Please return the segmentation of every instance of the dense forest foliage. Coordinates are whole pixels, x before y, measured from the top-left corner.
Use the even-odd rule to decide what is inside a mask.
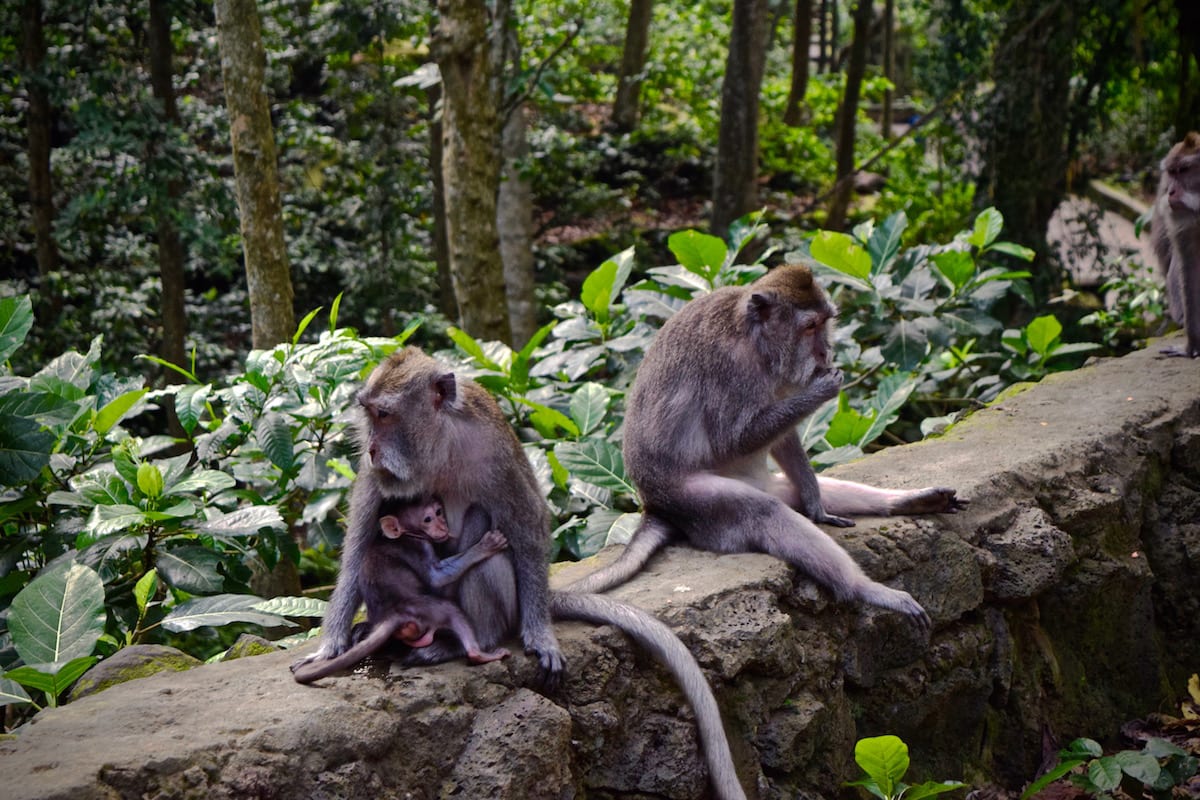
[[[23,0],[0,8],[0,363],[0,604],[7,609],[0,647],[0,701],[52,703],[93,660],[129,643],[167,641],[204,655],[220,654],[236,629],[320,614],[340,543],[339,510],[353,475],[353,450],[344,433],[354,383],[404,341],[442,352],[493,392],[521,435],[557,520],[556,555],[578,558],[628,534],[638,504],[619,455],[624,392],[656,328],[687,299],[789,260],[813,264],[841,307],[836,359],[849,378],[840,398],[804,423],[804,441],[821,466],[934,432],[1011,385],[1141,341],[1162,316],[1161,293],[1144,266],[1097,243],[1108,305],[1082,303],[1045,235],[1059,201],[1097,176],[1145,197],[1163,152],[1200,118],[1200,16],[1191,0],[934,0],[654,3],[649,0],[288,2]],[[54,617],[76,637],[50,643],[30,620]]]

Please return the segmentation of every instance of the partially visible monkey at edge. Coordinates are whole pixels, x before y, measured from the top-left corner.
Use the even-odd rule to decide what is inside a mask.
[[[367,611],[367,631],[361,640],[337,657],[308,663],[292,669],[295,681],[309,683],[350,667],[377,651],[395,637],[414,649],[430,646],[437,630],[450,630],[457,636],[468,659],[474,663],[484,663],[508,657],[507,649],[484,650],[479,644],[473,629],[461,610],[452,600],[433,593],[451,586],[470,568],[502,551],[508,545],[505,538],[498,530],[489,530],[472,548],[446,559],[438,559],[432,544],[450,541],[451,533],[445,522],[441,503],[434,498],[406,505],[379,519],[380,532],[373,539],[359,578],[359,586]]]
[[[630,579],[657,550],[672,540],[685,539],[697,548],[723,553],[764,552],[786,560],[832,591],[839,600],[856,600],[902,612],[926,628],[931,624],[925,610],[908,593],[870,580],[846,551],[814,523],[851,526],[846,514],[891,515],[956,511],[963,502],[951,488],[891,490],[815,476],[795,426],[839,392],[844,376],[831,362],[830,325],[837,312],[805,266],[775,267],[749,286],[723,288],[688,303],[663,326],[648,349],[628,397],[623,448],[626,469],[642,497],[643,516],[633,538],[616,561],[567,587],[569,591],[600,592]],[[771,472],[768,455],[783,474]]]
[[[1161,176],[1154,208],[1151,232],[1152,245],[1166,281],[1170,314],[1186,331],[1186,347],[1182,350],[1176,347],[1163,348],[1164,355],[1194,357],[1200,356],[1200,133],[1193,131],[1173,146],[1161,163]]]
[[[409,347],[390,356],[370,375],[357,397],[361,412],[357,436],[363,448],[349,502],[349,515],[338,580],[323,621],[320,648],[292,666],[294,671],[309,663],[333,660],[350,649],[352,620],[363,597],[360,584],[385,501],[435,495],[443,500],[448,526],[461,533],[453,548],[460,554],[471,548],[491,526],[504,532],[510,548],[467,570],[458,583],[458,603],[484,649],[494,649],[505,637],[520,634],[526,651],[536,656],[541,683],[553,689],[561,679],[563,659],[550,619],[569,619],[613,625],[627,633],[671,671],[695,713],[701,745],[715,796],[724,800],[744,800],[715,698],[694,657],[669,627],[642,610],[607,597],[550,591],[548,585],[549,514],[532,468],[516,436],[492,396],[475,382],[459,377],[416,348]],[[461,645],[440,640],[408,654],[407,663],[435,663],[462,655]],[[472,515],[490,517],[484,524],[470,523]]]

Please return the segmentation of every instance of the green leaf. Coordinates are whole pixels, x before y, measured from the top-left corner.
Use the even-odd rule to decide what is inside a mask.
[[[300,322],[292,339],[293,346],[297,345],[303,333],[317,314],[321,311],[321,306],[309,312]]]
[[[187,475],[177,482],[166,486],[165,491],[171,495],[193,492],[202,492],[206,491],[212,495],[236,485],[236,480],[231,476],[218,470],[200,469]]]
[[[68,661],[90,655],[104,629],[105,619],[103,582],[96,571],[82,564],[67,563],[40,573],[13,600],[9,611],[8,624],[14,646],[23,661],[28,664]]]
[[[482,368],[499,372],[506,372],[502,366],[488,357],[480,343],[464,331],[455,327],[447,328],[447,334],[456,345]]]
[[[125,392],[112,400],[97,412],[92,422],[92,428],[103,437],[133,409],[148,391],[146,388],[133,391]]]
[[[1161,767],[1156,758],[1146,752],[1132,751],[1117,752],[1114,757],[1124,773],[1146,785],[1152,785],[1159,779]]]
[[[1010,242],[997,242],[989,247],[989,252],[997,252],[1013,256],[1023,261],[1030,262],[1036,257],[1036,251],[1018,244]]]
[[[711,283],[725,262],[727,254],[727,246],[720,238],[693,230],[675,232],[668,239],[668,247],[675,256],[680,264],[695,274],[702,276]]]
[[[1066,749],[1060,751],[1060,758],[1068,758],[1085,760],[1102,756],[1103,750],[1099,743],[1088,738],[1082,737],[1071,742]]]
[[[846,234],[832,231],[821,231],[811,240],[810,251],[813,258],[829,267],[859,280],[870,286],[870,279],[872,263],[870,254],[859,245],[853,238]]]
[[[250,606],[253,610],[273,615],[296,617],[323,618],[328,607],[328,602],[317,598],[303,597],[276,597]]]
[[[1087,778],[1094,790],[1101,792],[1111,792],[1120,786],[1122,774],[1121,764],[1114,757],[1103,757],[1093,760],[1089,765],[1087,771]]]
[[[1025,800],[1035,795],[1048,785],[1061,778],[1084,762],[1084,759],[1075,758],[1062,762],[1029,785],[1021,795],[1021,800]]]
[[[1181,756],[1188,755],[1186,751],[1169,741],[1158,737],[1151,737],[1146,742],[1142,751],[1156,758],[1168,758],[1174,756]]]
[[[295,465],[295,449],[291,429],[284,415],[274,412],[267,412],[258,422],[255,427],[255,434],[259,445],[272,464],[284,473],[288,471]]]
[[[829,445],[834,448],[849,445],[861,445],[863,438],[871,428],[874,420],[874,416],[865,416],[851,408],[847,407],[838,410],[831,420],[825,438]]]
[[[611,310],[630,275],[633,265],[633,248],[628,248],[602,264],[586,277],[581,288],[580,300],[595,320],[603,325],[608,323],[611,317]]]
[[[143,495],[149,498],[157,498],[162,495],[163,487],[163,476],[158,466],[149,462],[144,462],[137,467],[136,476],[136,485]]]
[[[209,395],[212,390],[211,384],[198,385],[192,384],[178,388],[175,397],[175,408],[177,416],[184,430],[190,434],[196,427],[205,410]]]
[[[87,529],[94,535],[98,537],[104,537],[142,524],[148,521],[147,514],[138,507],[119,503],[111,505],[100,504],[95,506],[87,522]]]
[[[281,531],[287,526],[276,506],[255,505],[241,508],[222,516],[211,519],[197,526],[196,530],[203,533],[221,536],[243,536],[257,534],[263,527]]]
[[[0,674],[0,706],[21,703],[32,703],[32,700],[19,683]]]
[[[97,656],[85,656],[62,663],[50,663],[32,664],[16,668],[5,673],[5,677],[28,687],[44,692],[47,696],[56,699],[63,693],[82,675],[99,660]]]
[[[1025,338],[1033,352],[1045,357],[1052,346],[1062,332],[1062,326],[1053,315],[1044,315],[1033,320],[1025,327]]]
[[[23,343],[33,324],[32,302],[28,295],[0,299],[0,363],[7,362],[12,355]]]
[[[904,796],[905,800],[920,800],[923,798],[933,796],[961,788],[965,788],[967,784],[961,782],[953,781],[935,782],[931,781],[920,785],[911,787],[905,792]]]
[[[24,417],[0,414],[0,485],[15,486],[23,484],[37,477],[50,460],[50,454],[57,440],[55,436],[42,428],[37,422]]]
[[[1003,217],[997,209],[989,207],[979,214],[976,219],[973,231],[967,242],[980,249],[985,249],[995,241],[1003,226]]]
[[[881,348],[881,353],[886,360],[896,365],[901,370],[907,372],[914,370],[924,359],[929,349],[929,343],[925,328],[921,321],[901,319],[896,321]]]
[[[204,626],[220,627],[227,624],[240,622],[257,624],[265,627],[296,626],[284,617],[255,610],[254,605],[264,602],[262,598],[251,595],[223,594],[209,597],[194,598],[174,608],[163,620],[162,624],[165,629],[174,633],[189,631]]]
[[[898,737],[891,735],[860,739],[855,746],[855,761],[876,783],[886,796],[891,797],[896,794],[896,786],[907,771],[910,764],[907,745]]]
[[[950,283],[956,291],[960,289],[970,281],[976,272],[975,261],[969,252],[956,250],[935,254],[931,259],[938,270]]]
[[[598,428],[602,423],[609,404],[609,394],[601,384],[590,382],[583,385],[573,393],[569,408],[571,417],[578,427],[580,435],[586,436]]]
[[[139,615],[144,615],[149,603],[157,593],[158,583],[157,570],[151,569],[136,582],[134,589],[134,595],[138,610]]]
[[[159,550],[156,564],[160,577],[171,587],[193,594],[211,595],[224,589],[224,576],[217,570],[222,561],[221,556],[213,550],[197,545],[191,545]]]
[[[877,273],[887,271],[899,252],[901,246],[903,234],[907,227],[908,221],[905,212],[900,211],[891,215],[872,231],[868,239],[868,250]]]
[[[555,446],[554,454],[560,463],[569,470],[574,477],[613,491],[633,494],[637,492],[627,479],[620,449],[608,441],[596,439],[589,439],[584,441],[561,443]]]

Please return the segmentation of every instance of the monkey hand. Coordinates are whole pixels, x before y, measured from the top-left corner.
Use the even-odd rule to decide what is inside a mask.
[[[806,391],[811,394],[817,402],[823,402],[837,396],[842,386],[844,379],[843,370],[836,368],[830,368],[815,374]]]
[[[490,530],[482,536],[479,543],[484,552],[490,555],[500,552],[508,547],[508,539],[498,530]]]

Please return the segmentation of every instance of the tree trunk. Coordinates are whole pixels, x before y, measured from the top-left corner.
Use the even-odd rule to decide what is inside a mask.
[[[431,202],[433,213],[432,248],[435,262],[438,290],[438,309],[449,319],[458,320],[459,314],[450,268],[446,226],[446,210],[444,184],[442,170],[443,148],[443,135],[440,82],[427,90],[430,111],[429,132],[429,153],[432,188]]]
[[[1192,75],[1192,65],[1200,66],[1200,5],[1194,0],[1174,0],[1177,14],[1177,28],[1179,40],[1178,95],[1178,103],[1173,141],[1181,140],[1190,131],[1200,127],[1200,87]]]
[[[186,365],[185,341],[187,329],[185,302],[185,253],[173,213],[180,213],[179,201],[183,194],[183,184],[177,174],[170,174],[160,179],[166,190],[156,197],[153,209],[156,219],[159,268],[162,287],[161,308],[163,331],[160,357],[173,364]],[[149,30],[148,34],[150,75],[153,93],[162,105],[164,122],[169,130],[177,128],[180,124],[172,78],[173,45],[171,39],[171,18],[167,0],[150,0]],[[151,144],[152,170],[155,144]]]
[[[499,187],[497,221],[504,272],[509,319],[513,346],[521,347],[536,333],[537,325],[533,248],[533,191],[529,180],[522,172],[523,163],[529,153],[526,108],[524,103],[511,111],[503,127],[503,176]]]
[[[723,84],[718,146],[715,166],[711,228],[716,235],[725,237],[731,222],[758,208],[757,178],[758,146],[758,109],[765,59],[769,17],[767,0],[734,0],[729,51]]]
[[[29,163],[29,192],[36,247],[36,257],[41,283],[41,301],[49,310],[51,316],[56,316],[62,305],[58,291],[51,284],[51,276],[59,267],[59,253],[53,237],[54,210],[51,165],[51,110],[47,84],[42,69],[46,53],[41,0],[25,0],[23,11],[22,62],[27,75],[26,84],[28,99],[27,124],[27,140]]]
[[[805,123],[807,115],[804,103],[809,75],[809,59],[812,33],[813,11],[813,0],[796,0],[793,10],[792,28],[793,32],[791,82],[783,120],[789,126],[798,127]]]
[[[617,90],[612,113],[612,126],[617,132],[626,133],[635,130],[639,119],[640,93],[649,41],[649,33],[654,0],[631,0],[625,40]]]
[[[837,181],[831,198],[827,217],[824,227],[833,230],[840,230],[845,225],[848,206],[853,189],[854,157],[857,116],[861,86],[865,74],[867,49],[871,26],[872,4],[869,0],[858,0],[854,15],[854,34],[850,50],[843,100],[837,115],[836,157]]]
[[[223,80],[232,141],[236,189],[251,311],[253,348],[266,349],[290,339],[295,330],[292,283],[284,238],[275,146],[267,96],[264,87],[265,54],[261,37],[261,24],[254,0],[216,0],[215,5]]]
[[[1033,288],[1038,299],[1047,300],[1061,286],[1061,270],[1048,255],[1046,232],[1050,217],[1064,196],[1068,158],[1066,144],[1067,116],[1076,32],[1076,19],[1071,3],[1046,4],[1038,0],[1014,0],[993,63],[994,88],[982,115],[983,163],[979,195],[1003,214],[1007,237],[1038,252],[1034,267]]]
[[[439,17],[433,40],[433,51],[443,79],[443,144],[442,169],[449,264],[462,327],[475,338],[510,341],[511,336],[496,220],[496,202],[501,166],[500,78],[503,53],[502,40],[492,41],[488,31],[489,7],[483,0],[438,0]],[[502,29],[509,19],[506,5],[495,12],[495,26]]]
[[[894,20],[895,0],[886,0],[884,9],[883,30],[883,74],[886,79],[894,83],[895,79],[894,48],[895,35],[894,30]],[[885,89],[883,97],[881,116],[881,135],[886,142],[891,139],[893,99],[894,93],[892,89]]]

